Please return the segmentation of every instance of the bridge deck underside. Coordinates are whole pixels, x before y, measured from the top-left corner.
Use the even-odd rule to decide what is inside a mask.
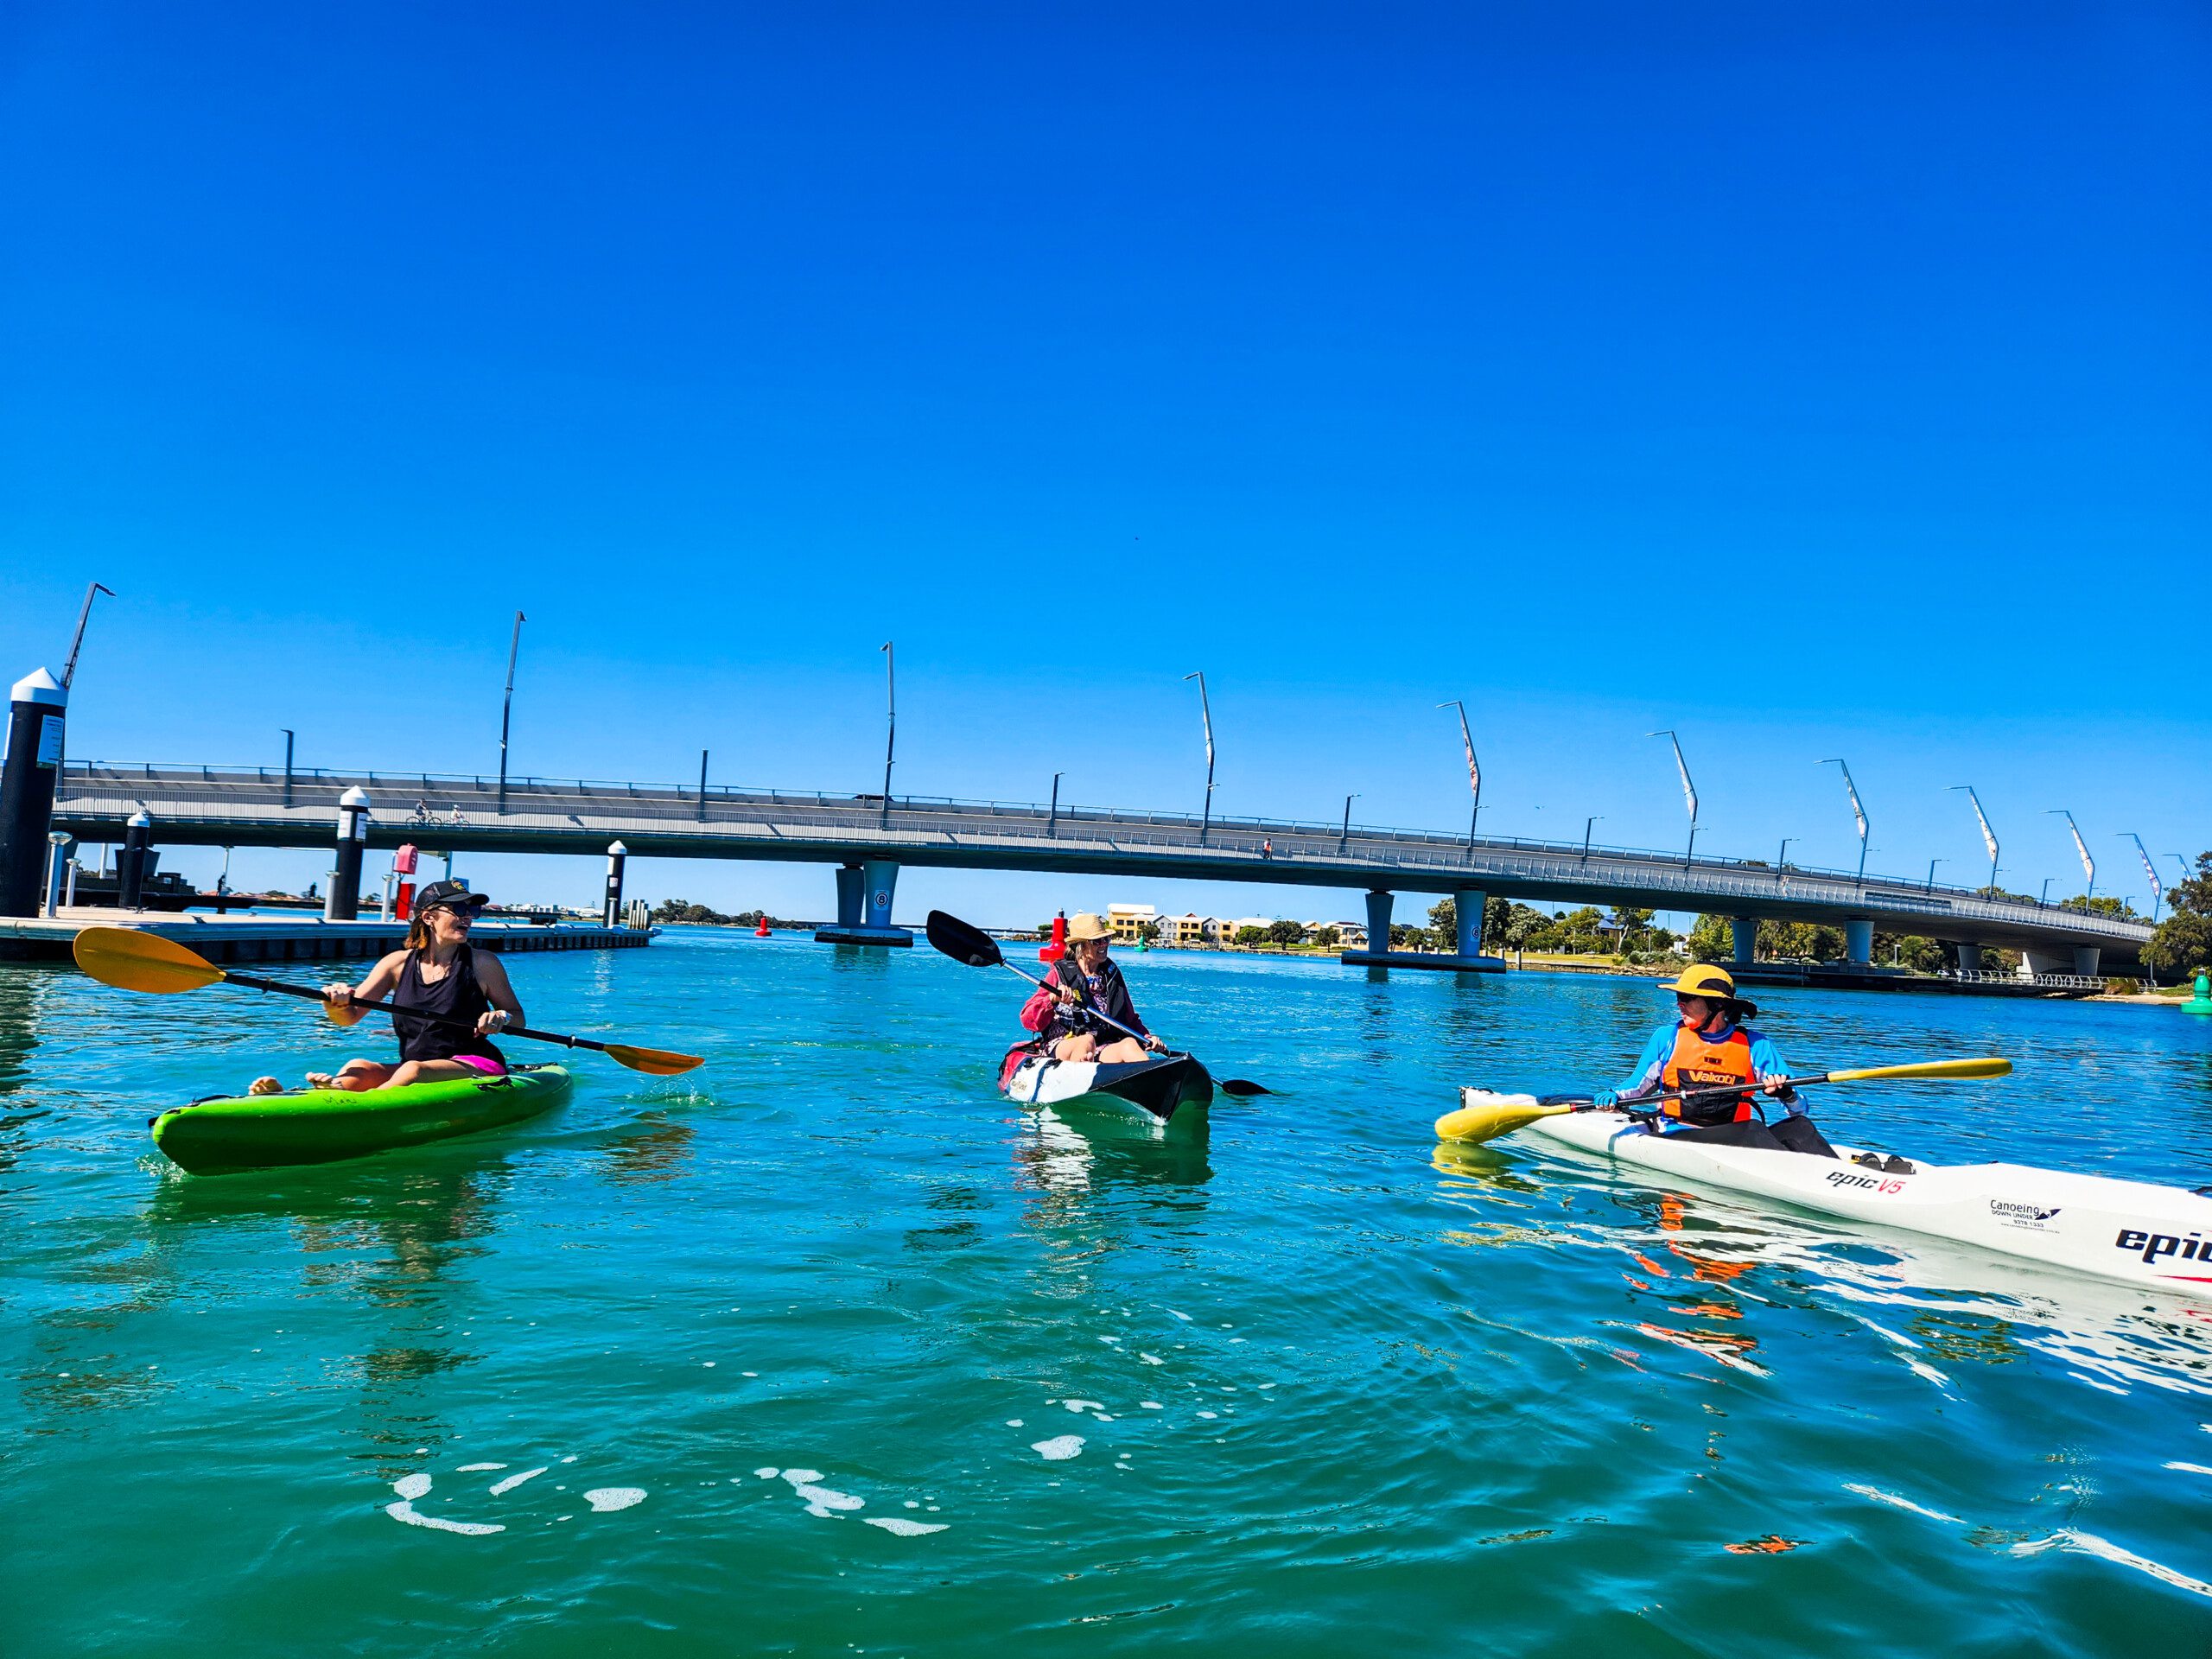
[[[2018,949],[2101,948],[2108,963],[2132,959],[2150,930],[2139,924],[1939,888],[1699,860],[1480,842],[1397,832],[1329,834],[1296,824],[1216,824],[1202,841],[1196,823],[1171,817],[1068,812],[1051,817],[1044,808],[893,805],[887,829],[880,802],[710,795],[704,804],[671,791],[563,792],[540,785],[512,788],[505,814],[490,794],[441,780],[422,793],[443,822],[409,822],[410,779],[328,779],[295,787],[289,808],[276,782],[162,773],[70,778],[56,806],[55,826],[86,842],[120,842],[128,817],[143,806],[154,816],[156,844],[316,847],[332,843],[338,793],[354,780],[375,792],[370,844],[390,848],[408,842],[437,851],[591,855],[619,837],[632,855],[840,863],[887,858],[901,864],[1437,893],[1478,888],[1491,895],[1567,905],[1630,906],[1828,924],[1869,917],[1881,931]]]

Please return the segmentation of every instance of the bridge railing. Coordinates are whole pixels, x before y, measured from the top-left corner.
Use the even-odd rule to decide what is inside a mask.
[[[1483,855],[1513,857],[1512,876],[1594,887],[1623,885],[1693,898],[1878,902],[1885,911],[1980,920],[2037,922],[2132,939],[2141,923],[2034,900],[1986,896],[1980,890],[1792,864],[1776,868],[1762,861],[1685,856],[1663,851],[1494,836],[1474,840],[1390,827],[1230,816],[1213,817],[1203,827],[1206,849],[1294,862],[1378,863],[1433,874],[1461,869],[1471,885],[1481,881]],[[427,830],[454,818],[480,830],[498,822],[499,780],[484,775],[294,767],[288,780],[283,767],[188,766],[67,760],[62,791],[69,804],[92,805],[89,792],[105,787],[134,806],[141,791],[200,783],[251,804],[330,810],[346,788],[359,785],[375,798],[378,820],[386,824],[419,822],[397,810],[410,797],[429,815],[419,821]],[[668,823],[728,823],[748,807],[801,813],[816,830],[880,832],[886,813],[881,795],[718,785],[646,785],[531,776],[508,779],[506,817],[550,811]],[[1203,820],[1197,815],[906,795],[892,797],[888,809],[894,830],[1038,840],[1090,830],[1119,847],[1188,851],[1199,845]]]

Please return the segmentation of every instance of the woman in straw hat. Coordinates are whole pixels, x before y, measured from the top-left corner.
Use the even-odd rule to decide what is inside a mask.
[[[1135,1010],[1124,979],[1109,955],[1111,933],[1100,916],[1084,912],[1071,918],[1066,933],[1067,953],[1056,962],[1040,989],[1031,995],[1020,1017],[1024,1027],[1038,1034],[1032,1046],[1060,1061],[1137,1062],[1162,1049]],[[1118,1026],[1142,1034],[1141,1040],[1115,1028]]]

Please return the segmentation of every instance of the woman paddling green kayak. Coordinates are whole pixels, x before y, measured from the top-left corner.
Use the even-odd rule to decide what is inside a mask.
[[[327,1014],[335,1023],[350,1027],[389,995],[400,1057],[396,1064],[359,1058],[350,1059],[335,1073],[308,1073],[308,1087],[362,1092],[444,1081],[479,1081],[508,1074],[506,1058],[488,1039],[511,1024],[524,1024],[524,1011],[501,962],[493,952],[477,952],[467,941],[477,912],[489,899],[451,880],[428,885],[418,897],[405,946],[382,957],[357,986],[336,982],[323,988]],[[257,1078],[251,1092],[267,1095],[282,1090],[278,1078]]]

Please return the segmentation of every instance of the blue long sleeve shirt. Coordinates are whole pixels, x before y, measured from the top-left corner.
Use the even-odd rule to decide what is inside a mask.
[[[1662,1091],[1662,1074],[1681,1027],[1679,1020],[1657,1029],[1646,1043],[1630,1079],[1617,1086],[1617,1092],[1624,1102]],[[1746,1027],[1744,1033],[1751,1039],[1751,1060],[1756,1074],[1788,1076],[1788,1067],[1774,1042],[1755,1030]],[[1781,1098],[1792,1115],[1802,1113],[1802,1103],[1794,1092]],[[1711,1035],[1724,1038],[1736,1028],[1731,1024],[1725,1024]]]

